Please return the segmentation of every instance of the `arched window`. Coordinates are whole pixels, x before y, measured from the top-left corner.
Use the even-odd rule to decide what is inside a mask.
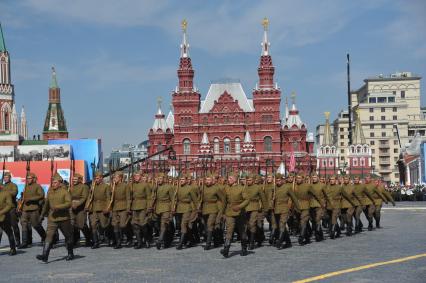
[[[8,103],[4,103],[1,109],[2,126],[3,130],[8,131],[10,130],[10,117],[11,109],[9,104]]]
[[[183,154],[185,155],[189,155],[191,152],[191,144],[189,139],[184,139],[183,142]]]
[[[220,139],[216,138],[214,140],[214,153],[217,154],[219,153],[219,140]]]
[[[6,112],[4,114],[4,130],[7,131],[9,130],[9,125],[10,127],[9,122],[9,114],[10,113]]]
[[[241,150],[240,145],[240,138],[236,137],[238,138],[235,138],[235,153],[240,153]]]
[[[231,149],[231,143],[229,138],[225,138],[224,141],[224,153],[230,153]]]
[[[272,138],[269,136],[268,136],[264,138],[264,151],[267,152],[272,152]]]

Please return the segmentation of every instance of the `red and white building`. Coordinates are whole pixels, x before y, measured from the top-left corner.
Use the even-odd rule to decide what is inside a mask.
[[[296,158],[296,169],[308,173],[315,170],[316,161],[313,149],[314,140],[312,134],[308,135],[306,126],[302,121],[294,101],[291,110],[286,106],[286,113],[282,119],[280,110],[281,98],[281,89],[274,80],[274,67],[270,50],[270,43],[268,39],[268,24],[265,18],[262,46],[258,72],[258,81],[252,91],[252,98],[247,97],[243,87],[239,81],[217,81],[212,83],[204,99],[194,83],[194,76],[195,72],[192,66],[186,29],[186,23],[183,27],[183,39],[180,48],[180,63],[177,71],[178,79],[178,85],[172,95],[173,110],[166,119],[159,106],[153,126],[149,132],[149,154],[152,154],[168,146],[172,146],[176,153],[177,159],[189,161],[195,163],[209,153],[211,161],[215,163],[215,168],[233,170],[243,167],[251,171],[277,169],[281,162],[288,164],[290,160],[290,156],[293,152]]]

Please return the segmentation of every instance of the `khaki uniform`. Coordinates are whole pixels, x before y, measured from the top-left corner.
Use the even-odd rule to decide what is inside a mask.
[[[263,191],[261,186],[253,184],[245,187],[245,191],[247,198],[249,202],[245,209],[249,217],[248,222],[249,230],[251,234],[256,233],[257,227],[258,214],[261,214],[263,210],[267,210],[267,201],[265,193]]]
[[[168,225],[171,220],[171,212],[173,196],[174,192],[172,184],[164,184],[162,185],[158,185],[154,190],[152,196],[156,198],[152,200],[151,199],[151,203],[150,207],[155,207],[154,214],[155,212],[156,219],[160,219],[160,234],[163,234],[163,238]]]
[[[115,188],[112,192],[112,197],[113,201],[112,208],[112,226],[114,227],[114,231],[117,231],[126,227],[128,223],[129,217],[128,212],[130,212],[131,199],[130,196],[130,189],[128,185],[124,183],[115,184]]]
[[[213,185],[209,186],[205,186],[202,197],[202,214],[207,227],[207,232],[212,232],[215,228],[219,228],[220,222],[220,217],[223,213],[224,208],[223,204],[225,203],[225,196],[223,192],[218,185]]]
[[[15,239],[18,244],[20,244],[20,232],[18,222],[19,224],[19,222],[16,209],[17,207],[17,202],[18,188],[16,184],[12,182],[7,182],[9,183],[5,183],[3,187],[4,187],[3,190],[8,192],[11,194],[13,207],[12,208],[9,212],[10,218],[10,222],[13,234]]]
[[[93,194],[93,199],[91,204],[87,204],[89,207],[89,216],[90,224],[92,231],[92,233],[96,233],[99,227],[102,233],[110,224],[109,213],[104,213],[108,207],[111,197],[111,187],[107,184],[101,183],[99,184],[95,184],[92,194]],[[90,199],[87,200],[90,201]]]
[[[310,184],[304,184],[306,183],[298,184],[296,182],[295,187],[295,194],[299,202],[300,208],[300,221],[301,229],[305,227],[309,219],[309,215],[310,203],[312,197],[316,198],[318,202],[322,198],[320,193],[314,190]]]
[[[72,245],[72,227],[70,219],[71,197],[70,193],[66,190],[64,186],[62,186],[56,189],[50,188],[47,195],[45,203],[42,210],[41,217],[47,216],[47,229],[46,244],[50,245],[53,241],[54,236],[58,229],[60,229],[65,238],[67,245]]]
[[[342,213],[345,217],[345,221],[348,226],[348,227],[352,227],[352,220],[356,207],[360,206],[360,203],[356,197],[354,193],[354,189],[353,185],[349,184],[343,184],[342,187],[342,192],[344,193],[344,197],[342,198],[341,205]]]
[[[72,201],[72,205],[76,208],[71,208],[71,222],[73,226],[81,230],[87,225],[87,217],[84,208],[88,198],[89,192],[89,187],[84,184],[79,184],[74,186],[70,187],[70,192]]]
[[[265,216],[270,224],[272,229],[274,230],[278,228],[275,219],[274,214],[272,210],[272,202],[273,198],[274,184],[272,183],[266,183],[265,186],[265,195],[267,200],[265,210],[266,208],[267,212],[265,215]]]
[[[300,210],[300,205],[298,200],[296,196],[290,187],[283,184],[279,186],[277,184],[275,191],[275,199],[272,205],[273,213],[274,211],[274,216],[276,223],[279,223],[280,232],[284,232],[286,230],[286,226],[289,215],[290,206],[289,205],[289,200],[291,199],[296,208]]]
[[[181,218],[181,233],[186,234],[188,231],[188,226],[190,222],[192,214],[193,208],[197,206],[197,195],[195,191],[193,186],[189,185],[178,187],[176,193],[175,191],[176,196],[173,200],[172,207],[176,207],[176,212]]]
[[[24,204],[23,205],[21,218],[22,236],[22,242],[27,245],[28,241],[28,230],[32,227],[37,231],[43,242],[46,236],[45,231],[40,222],[40,217],[41,203],[43,202],[45,194],[43,189],[40,185],[36,183],[31,184],[26,186],[23,193]]]
[[[318,196],[319,200],[315,198],[311,198],[310,201],[310,206],[312,213],[312,217],[314,224],[314,225],[319,224],[320,224],[322,219],[324,215],[324,208],[326,204],[325,193],[325,185],[319,182],[318,182],[314,184],[311,184],[312,190]]]
[[[226,221],[226,226],[227,230],[226,235],[226,240],[231,241],[234,230],[236,226],[239,231],[241,238],[242,242],[247,242],[246,226],[246,222],[245,209],[249,203],[249,200],[247,194],[244,189],[244,187],[240,185],[235,184],[232,186],[227,185],[224,190],[225,192],[225,204],[224,202]],[[231,208],[238,205],[239,210],[235,211]]]
[[[373,215],[374,211],[373,197],[369,191],[364,184],[354,184],[353,186],[354,190],[354,194],[360,203],[360,206],[357,207],[355,211],[355,215],[356,221],[357,222],[356,226],[360,229],[359,224],[360,226],[360,216],[363,210],[367,207],[369,207],[369,211],[366,217],[370,219],[369,222],[370,222]],[[369,215],[371,215],[371,217],[368,216]]]
[[[147,224],[147,220],[146,216],[148,201],[151,197],[151,186],[147,183],[140,182],[138,183],[133,183],[131,187],[131,206],[132,216],[131,225],[137,225],[141,227]]]
[[[16,245],[11,226],[10,215],[9,211],[13,209],[13,203],[12,199],[11,194],[3,189],[1,189],[0,192],[0,227],[7,235],[9,242],[10,248],[15,250],[16,246]]]

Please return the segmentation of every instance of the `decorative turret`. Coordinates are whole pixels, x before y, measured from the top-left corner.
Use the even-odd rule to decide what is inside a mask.
[[[199,153],[202,155],[210,155],[212,153],[211,148],[209,141],[208,136],[206,132],[204,132],[202,138],[202,140],[200,146]]]
[[[329,145],[329,146],[333,145],[332,138],[331,129],[329,120],[330,114],[330,112],[324,112],[326,119],[324,130],[324,135],[322,143],[322,145]]]
[[[193,91],[193,86],[194,70],[192,69],[192,65],[191,60],[189,56],[189,44],[187,41],[187,21],[184,19],[181,24],[183,33],[182,45],[181,43],[180,47],[181,51],[179,68],[177,72],[178,73],[179,83],[178,92],[189,92]]]
[[[356,118],[355,127],[353,133],[353,138],[352,143],[353,145],[362,144],[366,144],[366,140],[363,132],[361,123],[359,115],[359,110],[357,110],[356,113]]]
[[[169,146],[172,140],[173,136],[172,130],[170,126],[171,121],[167,122],[164,114],[161,108],[162,99],[160,96],[157,100],[158,109],[156,114],[152,128],[149,131],[148,137],[149,141],[148,153],[153,154],[164,149]]]
[[[43,133],[43,140],[58,139],[68,139],[68,133],[65,120],[63,111],[61,106],[60,91],[57,80],[55,68],[52,66],[52,74],[51,81],[49,89],[49,104],[44,126]]]
[[[152,128],[153,131],[156,132],[159,130],[166,132],[169,127],[166,121],[165,116],[163,113],[161,108],[162,98],[159,97],[157,101],[158,108]]]
[[[339,154],[337,150],[336,146],[333,145],[331,130],[329,119],[330,117],[330,112],[324,112],[326,120],[324,131],[324,136],[322,144],[317,148],[317,169],[319,174],[323,176],[327,176],[332,175],[339,173]]]
[[[170,109],[170,110],[166,119],[166,123],[168,127],[171,131],[172,132],[173,132],[174,124],[174,122],[173,107],[171,104]]]
[[[292,92],[291,96],[292,100],[292,107],[290,111],[288,112],[288,116],[284,124],[284,127],[286,127],[289,129],[299,129],[306,128],[305,124],[302,121],[299,115],[299,111],[296,107],[296,105],[295,100],[296,96],[295,92]]]
[[[14,103],[12,108],[11,125],[11,134],[18,134],[18,117],[15,105]]]
[[[249,131],[246,131],[245,135],[244,140],[243,146],[241,150],[242,153],[254,153],[255,151],[255,149],[250,135]]]
[[[258,66],[259,83],[258,87],[261,89],[270,89],[274,87],[274,67],[272,63],[272,58],[270,55],[270,43],[268,40],[268,35],[269,21],[266,17],[262,22],[264,29],[264,33],[263,40],[261,44],[262,48],[259,67]]]
[[[28,132],[26,116],[25,111],[23,106],[22,108],[20,117],[20,121],[19,134],[24,140],[28,139]]]

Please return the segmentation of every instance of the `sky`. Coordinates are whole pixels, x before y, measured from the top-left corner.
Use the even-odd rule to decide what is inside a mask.
[[[67,125],[71,138],[101,138],[105,156],[113,149],[119,148],[123,143],[136,144],[146,139],[156,111],[158,96],[163,98],[162,108],[166,115],[170,109],[171,93],[177,83],[177,73],[182,33],[180,23],[185,18],[188,22],[188,37],[190,45],[190,54],[195,72],[195,83],[204,98],[212,81],[223,78],[240,79],[246,93],[249,98],[258,78],[257,74],[263,33],[262,19],[267,16],[270,22],[269,32],[270,48],[275,70],[275,80],[282,89],[282,111],[285,99],[293,91],[297,93],[296,102],[302,118],[312,133],[317,125],[324,122],[324,111],[330,111],[332,117],[347,106],[346,53],[351,54],[351,87],[357,90],[363,83],[363,79],[380,74],[386,75],[399,71],[410,71],[421,76],[426,76],[426,1],[419,0],[391,1],[382,0],[334,1],[202,1],[82,0],[0,0],[0,19],[11,60],[11,72],[15,90],[17,109],[25,106],[30,136],[41,133],[48,105],[48,91],[52,65],[56,68]],[[426,102],[423,94],[422,105]]]

